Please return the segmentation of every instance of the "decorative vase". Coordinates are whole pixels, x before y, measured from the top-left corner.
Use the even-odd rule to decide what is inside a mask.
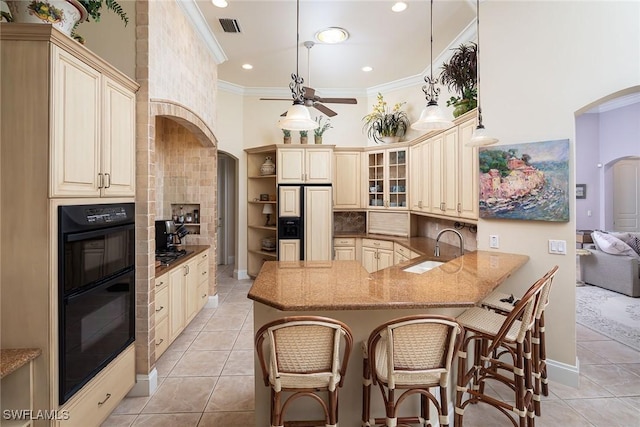
[[[275,165],[273,162],[271,157],[267,156],[265,159],[264,163],[261,165],[260,169],[260,173],[262,176],[269,175],[274,175],[275,173]]]
[[[300,143],[303,144],[307,144],[308,142],[308,137],[306,136],[301,136],[300,139]]]
[[[316,135],[315,134],[314,139],[315,144],[322,144],[322,136],[320,135]]]
[[[379,138],[385,144],[390,144],[399,142],[400,138],[399,136],[383,136]]]
[[[51,24],[69,37],[76,23],[86,20],[88,14],[86,9],[76,0],[40,0],[26,1],[6,1],[8,7],[15,22],[22,23],[36,23]]]
[[[291,144],[291,138],[290,136],[286,136],[282,138],[284,139],[283,140],[284,144]]]

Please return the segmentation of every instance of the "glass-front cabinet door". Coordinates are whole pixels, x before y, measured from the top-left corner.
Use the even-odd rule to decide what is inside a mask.
[[[407,208],[408,191],[407,184],[408,179],[407,172],[407,148],[368,152],[368,207],[373,208]]]

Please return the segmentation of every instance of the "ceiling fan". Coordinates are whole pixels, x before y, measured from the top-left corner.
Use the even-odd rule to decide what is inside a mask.
[[[324,105],[323,103],[355,104],[357,104],[357,100],[354,98],[323,98],[316,95],[315,89],[305,86],[303,89],[303,99],[305,107],[313,107],[315,108],[329,117],[337,116],[337,113]],[[302,44],[308,49],[308,74],[307,83],[310,84],[310,50],[316,44],[312,41],[306,41]],[[274,100],[291,101],[291,99],[281,98],[260,98],[260,100]],[[286,112],[281,115],[286,117]]]

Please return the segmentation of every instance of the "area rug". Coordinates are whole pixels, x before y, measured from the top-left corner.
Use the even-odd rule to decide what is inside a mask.
[[[576,322],[582,325],[640,351],[640,298],[633,298],[595,286],[586,285],[576,287]]]

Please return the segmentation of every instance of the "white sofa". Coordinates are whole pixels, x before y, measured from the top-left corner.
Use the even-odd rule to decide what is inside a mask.
[[[592,255],[580,256],[582,280],[586,283],[614,291],[633,297],[640,297],[640,260],[638,257],[621,254],[613,254],[605,252],[598,247],[596,236],[592,236],[595,244],[588,247]]]

